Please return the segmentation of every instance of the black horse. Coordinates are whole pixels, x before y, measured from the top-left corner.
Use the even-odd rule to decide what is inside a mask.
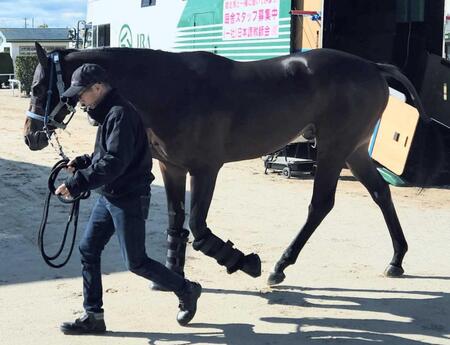
[[[242,63],[204,52],[172,53],[147,49],[108,48],[82,51],[66,50],[57,52],[62,70],[62,79],[67,89],[73,71],[82,64],[88,62],[100,64],[109,72],[112,84],[139,109],[142,115],[154,157],[159,160],[167,194],[169,221],[167,266],[183,274],[185,246],[188,233],[184,228],[186,174],[190,172],[192,192],[189,225],[194,238],[193,247],[214,258],[231,273],[239,269],[255,277],[261,274],[260,258],[255,254],[245,255],[229,241],[225,242],[213,234],[206,222],[218,172],[224,163],[259,157],[282,147],[301,134],[317,139],[317,166],[312,197],[306,222],[279,260],[269,278],[269,284],[283,282],[285,268],[295,263],[300,251],[314,231],[333,207],[337,182],[342,168],[346,164],[361,183],[367,188],[376,204],[381,208],[393,243],[394,255],[385,272],[390,277],[403,275],[402,261],[407,250],[407,244],[392,201],[388,185],[379,174],[368,153],[368,145],[373,128],[387,105],[389,94],[386,78],[392,78],[404,85],[415,101],[421,116],[425,116],[414,87],[394,66],[377,64],[346,53],[327,49],[322,49],[266,60]],[[41,46],[36,44],[40,64],[36,67],[29,112],[43,115],[49,86],[55,90],[49,103],[53,109],[58,101],[55,83],[48,80],[53,63]],[[43,123],[35,118],[27,118],[24,131],[26,144],[33,150],[40,150],[49,143],[42,131]],[[55,122],[62,122],[68,111],[56,110]]]

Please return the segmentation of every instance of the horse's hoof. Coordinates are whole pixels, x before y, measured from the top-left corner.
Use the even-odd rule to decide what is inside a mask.
[[[389,265],[384,272],[385,276],[390,277],[399,277],[403,275],[404,271],[402,267],[391,265]]]
[[[269,276],[268,281],[267,281],[269,286],[275,285],[279,284],[284,281],[285,277],[286,277],[284,273],[282,272],[271,272]]]
[[[243,258],[243,262],[241,270],[252,277],[256,278],[260,276],[261,274],[261,261],[258,255],[253,253],[247,255]]]

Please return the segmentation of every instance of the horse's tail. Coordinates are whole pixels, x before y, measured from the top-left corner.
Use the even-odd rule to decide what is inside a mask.
[[[401,72],[399,68],[393,65],[387,64],[377,63],[375,64],[383,76],[388,79],[391,78],[397,81],[406,88],[410,95],[411,99],[418,111],[421,119],[427,123],[431,122],[431,118],[426,114],[425,110],[418,94],[414,86],[408,78]]]
[[[430,144],[430,140],[434,141],[432,129],[430,126],[422,125],[417,128],[418,140],[413,144],[415,148],[410,149],[416,151],[416,159],[413,160],[410,178],[414,185],[423,188],[432,185],[439,171],[443,160],[436,157],[439,152],[433,150],[431,155],[427,148]],[[376,63],[377,68],[386,79],[393,79],[401,84],[409,93],[412,101],[419,113],[421,119],[426,125],[433,121],[426,113],[419,96],[415,88],[408,78],[401,72],[399,68],[393,65],[387,64]]]

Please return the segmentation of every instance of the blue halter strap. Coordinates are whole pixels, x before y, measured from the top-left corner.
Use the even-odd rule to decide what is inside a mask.
[[[40,115],[30,111],[26,111],[26,116],[33,119],[44,122],[44,130],[48,130],[48,125],[61,129],[65,129],[68,123],[71,119],[76,110],[66,102],[63,102],[60,100],[56,107],[52,110],[50,110],[51,105],[51,101],[53,93],[53,86],[55,82],[55,71],[56,73],[56,84],[60,99],[64,91],[64,83],[62,77],[62,71],[60,63],[59,55],[56,51],[49,56],[50,67],[50,71],[49,84],[47,91],[47,97],[45,111],[45,115]],[[69,119],[66,123],[56,121],[55,117],[63,107],[67,107],[72,114]]]

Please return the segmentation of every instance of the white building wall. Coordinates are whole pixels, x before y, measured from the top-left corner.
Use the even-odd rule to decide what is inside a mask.
[[[4,52],[5,48],[11,48],[11,44],[7,42],[6,43],[6,39],[4,35],[0,32],[0,52]]]
[[[87,17],[87,22],[91,22],[94,25],[110,24],[110,43],[111,47],[130,46],[137,48],[148,48],[168,50],[172,48],[175,40],[177,26],[187,2],[183,0],[161,0],[157,1],[155,6],[141,7],[141,0],[127,0],[126,3],[122,0],[88,0]],[[150,41],[150,47],[147,45]],[[124,26],[128,24],[128,28]]]
[[[11,43],[2,43],[4,44],[0,45],[0,52],[5,52],[5,49],[9,48],[9,51],[11,51]]]
[[[11,49],[10,53],[14,64],[14,69],[15,67],[15,62],[16,58],[19,54],[19,44],[17,43],[11,43]]]

